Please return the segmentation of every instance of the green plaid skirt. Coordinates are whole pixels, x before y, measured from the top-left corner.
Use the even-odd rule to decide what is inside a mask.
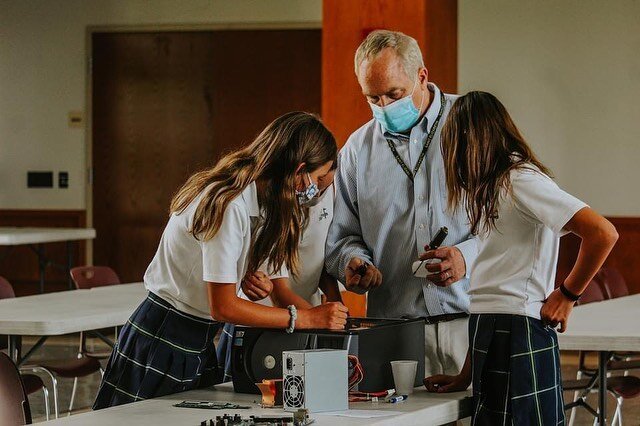
[[[93,409],[99,409],[212,385],[221,381],[214,345],[214,338],[221,324],[179,311],[159,296],[149,293],[147,297],[136,310],[122,329],[107,365]]]
[[[500,314],[472,314],[469,323],[469,336],[472,353],[472,365],[474,408],[471,425],[495,426],[504,425],[565,425],[565,420],[561,376],[559,351],[556,331],[549,327],[544,326],[540,320],[524,316]]]

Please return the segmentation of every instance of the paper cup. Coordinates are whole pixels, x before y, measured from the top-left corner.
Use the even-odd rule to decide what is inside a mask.
[[[408,395],[413,393],[418,361],[408,360],[399,360],[397,361],[391,361],[391,365],[396,394],[401,395]]]

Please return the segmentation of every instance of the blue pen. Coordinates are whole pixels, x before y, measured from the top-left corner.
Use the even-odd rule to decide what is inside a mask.
[[[408,395],[398,395],[396,396],[388,397],[387,402],[391,403],[395,403],[403,401],[407,399],[408,397]]]

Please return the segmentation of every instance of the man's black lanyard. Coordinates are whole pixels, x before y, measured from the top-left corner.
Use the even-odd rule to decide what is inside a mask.
[[[443,114],[445,105],[445,99],[444,94],[441,90],[441,105],[437,116],[426,139],[423,149],[419,157],[416,165],[412,173],[408,166],[407,166],[398,153],[391,139],[387,139],[388,144],[396,160],[405,173],[413,183],[415,176],[418,172],[437,129],[440,120]]]

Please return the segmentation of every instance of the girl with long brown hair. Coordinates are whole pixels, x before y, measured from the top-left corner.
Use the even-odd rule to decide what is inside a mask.
[[[239,284],[245,274],[263,270],[273,278],[296,274],[299,262],[297,248],[306,219],[305,203],[313,199],[317,191],[317,181],[330,172],[337,155],[337,147],[333,136],[314,115],[295,111],[279,117],[266,127],[249,146],[224,156],[213,168],[193,174],[175,195],[170,206],[170,217],[155,255],[143,278],[149,294],[123,328],[109,361],[94,407],[98,409],[210,385],[221,380],[214,348],[214,336],[223,323],[286,329],[290,332],[295,328],[344,328],[348,310],[340,303],[330,303],[309,309],[307,303],[285,287],[278,290],[279,299],[287,308],[265,307],[237,297]]]
[[[469,351],[465,365],[458,376],[439,375],[424,379],[429,391],[445,392],[465,389],[473,382],[474,406],[472,425],[527,424],[552,425],[565,424],[556,327],[563,333],[574,304],[605,260],[617,239],[617,233],[612,224],[581,201],[560,189],[549,176],[549,171],[536,157],[518,130],[505,108],[493,95],[483,92],[469,92],[455,102],[444,126],[442,140],[449,209],[465,209],[473,232],[478,238],[479,254],[471,268],[470,295]],[[554,289],[560,235],[570,231],[582,239],[577,261],[565,281]]]

